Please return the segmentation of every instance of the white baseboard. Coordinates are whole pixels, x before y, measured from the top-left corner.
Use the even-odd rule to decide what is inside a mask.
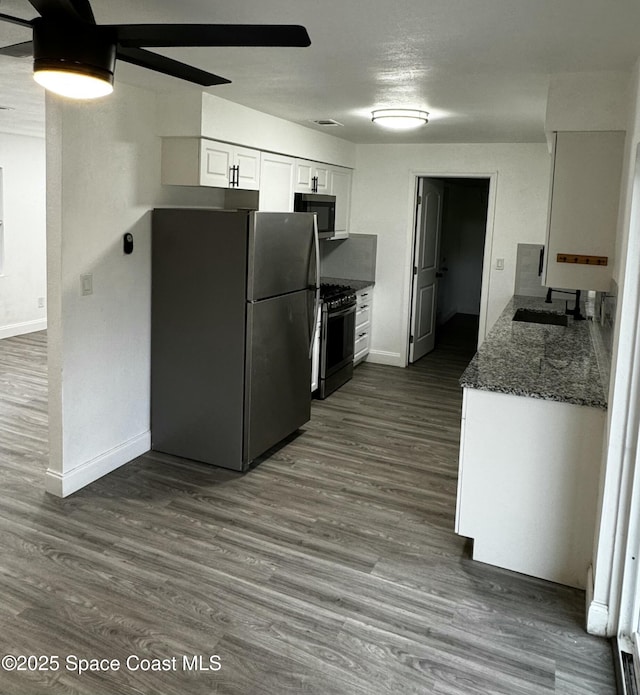
[[[367,361],[372,363],[400,367],[405,367],[402,359],[399,353],[375,350],[371,350],[367,358]]]
[[[36,320],[18,323],[0,327],[0,339],[12,337],[46,329],[47,327],[47,318]]]
[[[605,637],[611,637],[612,635],[608,634],[609,612],[607,605],[593,600],[593,573],[592,566],[590,566],[588,572],[586,591],[586,628],[588,633],[596,636]]]
[[[46,491],[59,497],[66,497],[150,450],[151,444],[151,433],[148,431],[131,439],[103,454],[91,460],[77,466],[68,472],[60,473],[48,469],[46,473],[45,484]]]

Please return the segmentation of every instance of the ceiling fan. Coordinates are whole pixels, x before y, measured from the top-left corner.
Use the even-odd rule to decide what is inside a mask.
[[[34,55],[34,79],[48,90],[73,98],[95,98],[112,92],[116,59],[204,86],[230,83],[227,79],[144,49],[148,47],[212,47],[229,46],[306,47],[311,43],[305,27],[297,25],[159,24],[97,25],[89,0],[27,0],[41,16],[31,20],[14,17],[0,13],[0,20],[33,29],[33,40],[0,48],[0,54],[20,57]]]

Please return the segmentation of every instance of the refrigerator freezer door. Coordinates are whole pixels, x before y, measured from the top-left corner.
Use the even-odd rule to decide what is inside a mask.
[[[310,417],[310,362],[308,349],[309,337],[309,290],[298,292],[247,304],[247,352],[245,400],[244,462],[250,462],[307,422]]]
[[[316,285],[315,248],[314,232],[315,228],[315,219],[312,213],[284,213],[256,212],[251,215],[249,235],[247,299],[251,301],[255,301],[308,288]]]

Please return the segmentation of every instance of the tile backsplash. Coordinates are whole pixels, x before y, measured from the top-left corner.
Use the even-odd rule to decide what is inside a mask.
[[[515,294],[519,295],[534,296],[545,296],[546,292],[546,288],[541,285],[541,278],[539,274],[540,252],[544,247],[539,244],[532,244],[520,243],[517,247]]]
[[[607,393],[609,389],[615,321],[617,308],[618,288],[616,284],[612,279],[612,291],[607,293],[597,292],[595,303],[595,315],[594,320],[591,324],[591,333],[598,361],[599,369],[604,388]]]

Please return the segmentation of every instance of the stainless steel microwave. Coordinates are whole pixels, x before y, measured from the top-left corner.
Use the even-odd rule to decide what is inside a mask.
[[[302,212],[315,213],[317,217],[318,235],[320,239],[329,239],[334,237],[335,233],[335,215],[336,197],[332,195],[317,194],[311,193],[295,193],[294,202],[294,212]]]

